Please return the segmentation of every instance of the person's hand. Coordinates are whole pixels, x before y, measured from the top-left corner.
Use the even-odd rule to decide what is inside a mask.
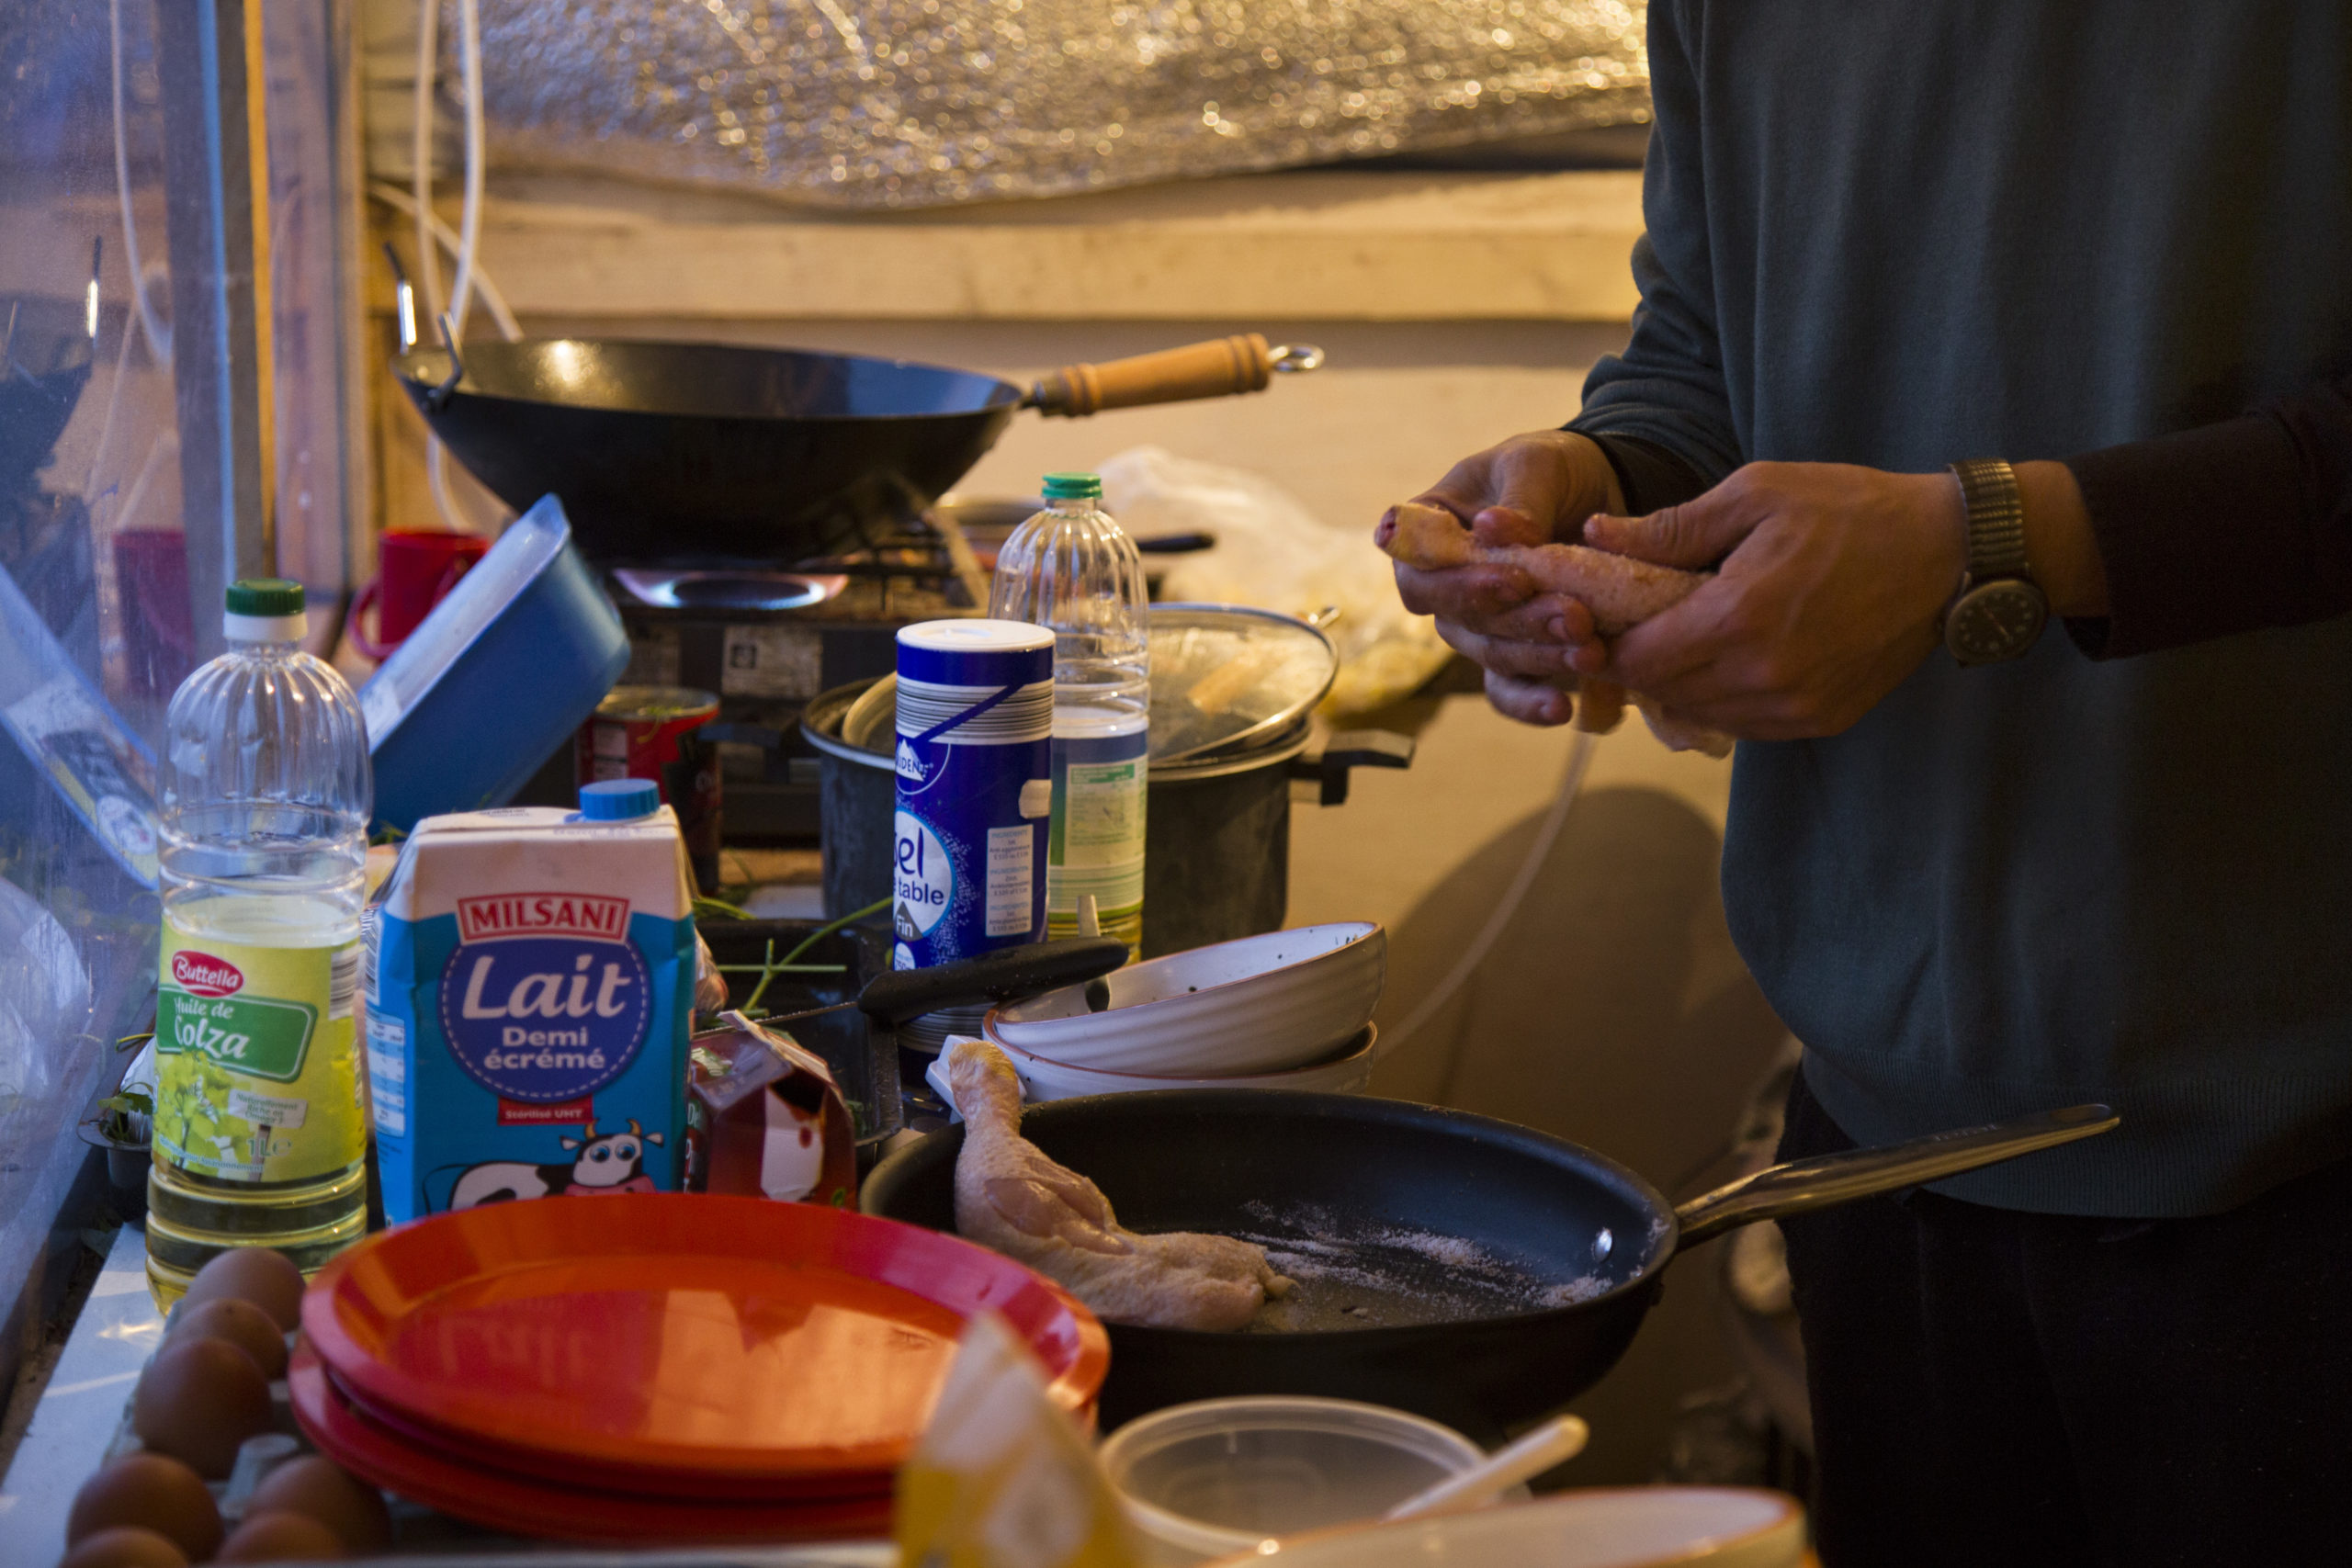
[[[1435,615],[1437,630],[1449,646],[1486,669],[1488,697],[1501,712],[1531,723],[1559,725],[1572,717],[1577,673],[1569,664],[1571,653],[1595,637],[1592,617],[1580,603],[1555,594],[1539,594],[1521,570],[1508,566],[1478,565],[1432,572],[1399,564],[1395,568],[1400,598],[1411,613]],[[1464,459],[1415,501],[1445,509],[1469,526],[1483,545],[1526,545],[1577,541],[1586,517],[1624,506],[1613,470],[1599,446],[1587,437],[1568,432],[1546,431],[1521,434]]]
[[[1965,562],[1965,513],[1957,485],[1947,474],[1898,474],[1844,464],[1749,464],[1700,498],[1642,518],[1594,517],[1584,525],[1585,543],[1666,565],[1696,570],[1722,561],[1717,576],[1677,604],[1604,644],[1588,634],[1570,652],[1570,669],[1623,683],[1679,718],[1746,739],[1781,739],[1829,736],[1850,727],[1914,671],[1939,641],[1939,617],[1959,584]]]

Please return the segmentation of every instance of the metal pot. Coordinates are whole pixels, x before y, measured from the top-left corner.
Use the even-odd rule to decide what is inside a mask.
[[[832,688],[813,698],[801,712],[802,737],[820,753],[820,829],[822,856],[822,897],[825,918],[834,920],[889,897],[894,830],[896,778],[893,757],[852,747],[842,739],[843,721],[853,703],[881,678],[876,676]]]
[[[1151,957],[1280,929],[1287,914],[1290,809],[1294,799],[1305,797],[1328,807],[1345,804],[1354,766],[1408,767],[1415,743],[1408,735],[1374,730],[1337,732],[1317,741],[1305,718],[1280,735],[1241,751],[1190,762],[1151,764],[1148,789],[1143,956]]]
[[[1286,914],[1290,808],[1295,786],[1323,806],[1344,804],[1353,767],[1408,767],[1415,750],[1412,738],[1383,730],[1346,731],[1316,739],[1310,721],[1303,719],[1283,733],[1237,754],[1150,769],[1148,790],[1143,955],[1153,956],[1279,929]],[[891,756],[854,748],[842,739],[842,719],[871,680],[838,686],[817,696],[802,713],[802,733],[819,753],[824,909],[833,919],[887,897],[895,813],[895,773]]]

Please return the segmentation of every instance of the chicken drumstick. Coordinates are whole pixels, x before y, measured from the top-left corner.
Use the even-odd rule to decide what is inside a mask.
[[[1483,544],[1451,513],[1436,506],[1406,502],[1390,509],[1375,529],[1375,542],[1395,559],[1420,570],[1446,570],[1482,563],[1520,570],[1540,592],[1573,598],[1586,605],[1600,635],[1611,636],[1671,607],[1708,580],[1708,574],[1685,571],[1579,545],[1491,546]],[[1717,757],[1729,751],[1728,737],[1659,714],[1633,697],[1657,738],[1674,750],[1700,750]],[[1579,682],[1578,728],[1603,734],[1618,723],[1629,695],[1614,682],[1588,679]]]
[[[1120,1227],[1107,1200],[1092,1182],[1054,1162],[1019,1134],[1022,1085],[1002,1051],[982,1040],[958,1040],[948,1046],[949,1084],[967,1127],[955,1174],[956,1218],[959,1234],[1022,1261],[1069,1287],[1082,1303],[1109,1321],[1168,1327],[1231,1331],[1245,1325],[1267,1298],[1283,1296],[1293,1282],[1269,1266],[1262,1247],[1228,1237],[1187,1233],[1139,1234]]]

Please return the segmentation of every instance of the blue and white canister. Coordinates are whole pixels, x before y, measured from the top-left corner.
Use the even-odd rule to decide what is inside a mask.
[[[1044,939],[1051,791],[1054,635],[1049,629],[1021,622],[960,618],[915,624],[897,633],[898,659],[895,845],[892,873],[895,967],[914,969]]]

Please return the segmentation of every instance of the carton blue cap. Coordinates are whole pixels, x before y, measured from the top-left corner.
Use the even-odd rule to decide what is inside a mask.
[[[623,779],[594,783],[581,787],[579,794],[580,817],[589,821],[616,821],[631,819],[650,815],[658,809],[661,803],[658,786],[649,780]]]

